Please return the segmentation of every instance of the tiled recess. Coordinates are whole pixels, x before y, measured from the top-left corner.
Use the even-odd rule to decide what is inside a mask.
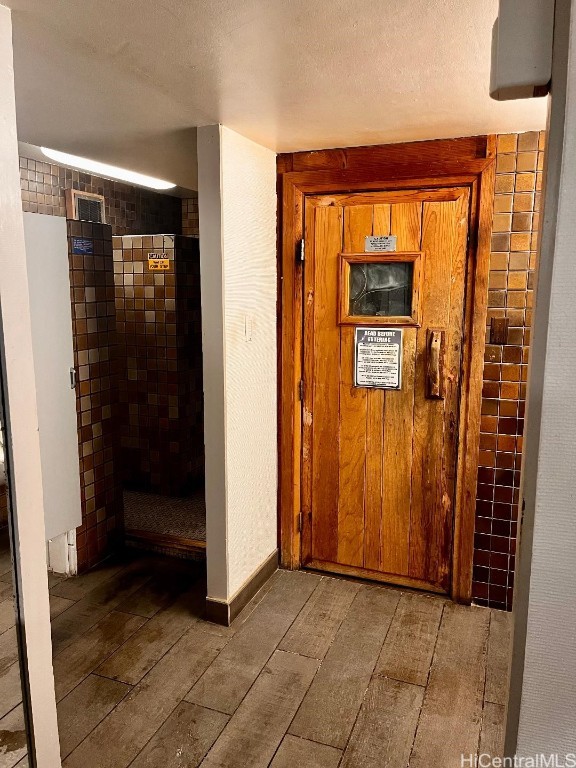
[[[497,608],[511,610],[512,601],[516,544],[520,471],[532,310],[545,138],[545,132],[498,135],[497,142],[496,186],[488,301],[488,324],[486,340],[476,512],[473,582],[473,598],[475,602]],[[492,318],[508,318],[507,344],[490,344],[490,323]]]
[[[182,235],[187,236],[199,236],[199,230],[198,195],[197,196],[182,199]]]
[[[129,489],[171,495],[182,494],[200,485],[204,475],[202,360],[199,251],[198,239],[176,235],[114,237],[114,273],[117,328],[123,369],[119,381],[122,466],[125,486]],[[149,271],[148,256],[150,252],[166,254],[170,264],[170,271]]]
[[[82,524],[77,530],[78,564],[80,572],[90,568],[114,550],[120,539],[122,522],[122,489],[115,465],[119,444],[118,398],[117,381],[119,367],[114,298],[112,235],[110,226],[68,220],[68,237],[75,366],[77,371],[77,409],[82,509]],[[90,239],[93,244],[93,255],[77,255],[73,253],[72,240],[75,236]]]
[[[106,223],[111,225],[113,234],[118,235],[133,233],[168,231],[180,233],[183,215],[183,207],[180,199],[123,183],[94,176],[50,163],[20,157],[20,174],[23,211],[52,215],[66,216],[65,199],[65,189],[71,188],[104,196]]]

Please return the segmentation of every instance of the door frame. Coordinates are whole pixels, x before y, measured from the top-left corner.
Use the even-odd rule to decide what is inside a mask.
[[[469,187],[470,205],[463,348],[463,369],[460,398],[460,420],[458,433],[452,570],[450,595],[455,601],[467,603],[471,602],[475,504],[478,461],[490,250],[495,171],[496,136],[475,137],[281,154],[277,157],[278,205],[278,356],[279,544],[282,567],[300,569],[301,536],[302,418],[300,390],[303,373],[303,275],[300,247],[304,233],[304,205],[306,196],[418,188]]]

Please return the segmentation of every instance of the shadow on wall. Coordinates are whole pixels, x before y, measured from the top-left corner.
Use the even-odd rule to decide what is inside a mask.
[[[122,478],[126,488],[168,495],[184,495],[202,486],[204,477],[203,400],[199,246],[198,239],[174,235],[114,237],[114,274],[116,298],[116,318],[121,366],[119,386],[121,433],[120,437]],[[149,252],[163,254],[168,259],[169,271],[149,271]]]

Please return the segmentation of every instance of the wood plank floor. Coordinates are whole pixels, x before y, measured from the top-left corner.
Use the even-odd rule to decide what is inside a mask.
[[[297,767],[328,768],[460,768],[462,754],[501,754],[511,616],[484,608],[458,606],[439,597],[301,572],[278,571],[228,629],[204,621],[205,574],[201,564],[132,554],[129,560],[110,561],[80,578],[67,580],[51,579],[55,671],[62,761],[65,768],[268,768]],[[0,768],[26,765],[25,746],[19,736],[22,718],[9,611],[0,601]]]

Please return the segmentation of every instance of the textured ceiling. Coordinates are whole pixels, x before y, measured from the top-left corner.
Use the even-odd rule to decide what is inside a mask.
[[[242,0],[26,0],[6,0],[14,10],[15,68],[20,139],[34,144],[45,145],[121,165],[190,186],[195,186],[195,126],[219,122],[275,150],[282,151],[535,129],[545,126],[545,99],[498,103],[488,96],[491,27],[497,13],[497,0]]]

